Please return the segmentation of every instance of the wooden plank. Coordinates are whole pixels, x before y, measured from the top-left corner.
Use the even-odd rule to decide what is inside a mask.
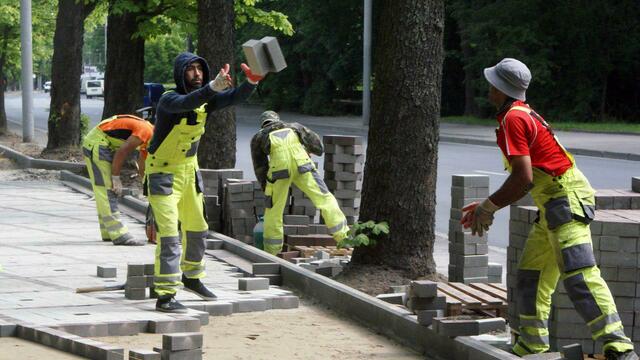
[[[489,283],[486,285],[488,285],[496,289],[501,290],[506,293],[507,291],[507,289],[505,285],[497,283]]]
[[[457,299],[461,301],[463,305],[470,306],[481,306],[481,302],[475,298],[472,297],[450,286],[449,284],[441,282],[437,282],[438,289],[448,294]]]
[[[484,283],[471,283],[470,285],[471,287],[487,293],[506,302],[508,301],[506,293],[500,290],[494,288]]]
[[[502,300],[479,290],[466,285],[462,283],[454,282],[450,282],[449,285],[457,289],[466,294],[479,299],[482,303],[490,305],[497,305],[504,304]]]

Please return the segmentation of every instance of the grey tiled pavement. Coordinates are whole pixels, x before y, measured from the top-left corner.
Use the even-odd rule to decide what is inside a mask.
[[[0,181],[0,264],[3,269],[0,273],[0,320],[37,325],[56,326],[79,323],[86,324],[117,321],[176,320],[172,315],[156,312],[154,308],[155,299],[135,301],[124,299],[124,291],[100,292],[76,294],[76,288],[125,283],[127,262],[152,263],[155,246],[149,245],[134,247],[115,246],[108,242],[101,241],[94,200],[87,195],[76,192],[59,182],[39,181]],[[207,256],[207,277],[203,280],[219,297],[218,302],[204,302],[192,294],[180,290],[177,298],[193,308],[207,310],[205,305],[220,304],[232,304],[235,312],[267,309],[276,304],[273,299],[292,295],[289,291],[272,286],[269,290],[255,291],[238,291],[237,279],[243,275],[234,267]],[[122,214],[123,220],[133,235],[140,238],[145,237],[143,224],[129,215]],[[98,278],[96,272],[97,265],[115,265],[118,271],[117,278]]]

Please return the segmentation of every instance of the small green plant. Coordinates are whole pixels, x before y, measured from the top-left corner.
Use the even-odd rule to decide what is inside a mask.
[[[366,222],[358,222],[351,227],[348,237],[342,241],[338,246],[342,247],[375,246],[378,240],[383,236],[389,234],[389,224],[385,221],[378,223],[371,220]]]
[[[86,114],[82,113],[80,117],[80,139],[82,140],[85,136],[87,133],[89,129],[89,125],[91,121],[90,117]]]

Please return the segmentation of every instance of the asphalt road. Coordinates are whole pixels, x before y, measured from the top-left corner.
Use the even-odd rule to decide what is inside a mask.
[[[496,191],[508,175],[503,169],[500,151],[495,147],[442,142],[439,146],[436,221],[436,232],[447,234],[449,217],[451,176],[455,174],[483,174],[490,176],[490,191]],[[578,166],[589,179],[594,188],[607,189],[630,189],[631,176],[637,176],[638,162],[592,157],[576,156]],[[236,167],[243,170],[246,178],[254,179],[249,148],[249,143],[258,126],[257,119],[262,109],[255,107],[237,107],[237,160]],[[281,113],[284,121],[297,121],[308,126],[321,135],[338,133],[342,134],[366,136],[366,130],[329,119],[325,122],[312,120],[302,115],[291,113]],[[489,245],[506,247],[508,243],[508,208],[497,213],[494,224],[489,233]],[[36,131],[46,132],[49,103],[49,95],[39,92],[34,94],[34,120]],[[82,112],[90,116],[94,125],[100,121],[103,104],[102,99],[87,99],[83,96],[81,103]],[[18,94],[6,94],[6,109],[9,120],[18,123],[21,118],[21,100]],[[314,158],[319,162],[322,170],[322,158]]]

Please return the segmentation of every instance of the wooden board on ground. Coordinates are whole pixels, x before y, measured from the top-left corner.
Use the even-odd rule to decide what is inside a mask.
[[[469,310],[498,317],[502,317],[507,307],[506,296],[506,292],[503,293],[499,288],[493,287],[488,284],[471,284],[439,282],[437,283],[439,295],[445,294],[447,297],[447,316],[459,315],[464,309]],[[454,299],[456,303],[452,302]]]
[[[352,254],[352,249],[338,249],[334,246],[306,246],[298,245],[291,248],[296,251],[300,251],[302,257],[310,257],[314,255],[318,251],[323,251],[327,253],[331,256],[344,256]]]

